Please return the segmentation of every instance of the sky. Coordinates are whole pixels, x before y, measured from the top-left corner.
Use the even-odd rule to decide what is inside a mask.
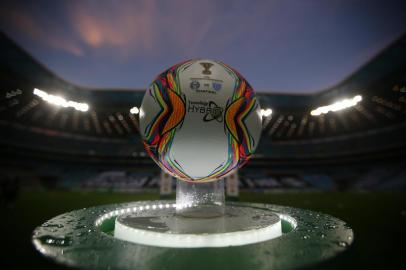
[[[196,1],[188,0],[90,1],[14,1],[1,0],[0,5],[0,30],[4,32],[44,65],[61,77],[80,86],[108,88],[146,88],[159,73],[181,61],[197,58],[207,58],[222,61],[238,70],[257,92],[312,93],[334,86],[354,72],[406,31],[406,1],[324,0],[235,1],[203,0]]]

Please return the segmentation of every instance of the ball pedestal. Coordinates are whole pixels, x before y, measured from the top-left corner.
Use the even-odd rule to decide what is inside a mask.
[[[162,211],[133,212],[125,214],[118,217],[115,222],[114,237],[122,240],[140,244],[164,247],[181,248],[216,247],[239,246],[273,239],[282,235],[281,219],[277,214],[259,209],[253,209],[225,205],[224,180],[197,184],[177,180],[176,203],[174,209],[170,210],[166,209],[164,205],[158,205],[157,209]]]
[[[190,269],[293,269],[307,267],[334,257],[348,248],[353,243],[353,233],[350,227],[339,219],[317,212],[275,205],[232,202],[224,203],[224,183],[220,182],[206,186],[183,185],[182,181],[178,184],[177,201],[145,201],[101,206],[73,211],[55,217],[36,228],[33,234],[33,244],[41,254],[59,263],[69,266],[89,269],[184,269],[186,265]]]
[[[223,216],[225,213],[225,204],[224,179],[206,183],[193,183],[177,180],[176,195],[176,213],[181,216],[188,217],[206,218]]]

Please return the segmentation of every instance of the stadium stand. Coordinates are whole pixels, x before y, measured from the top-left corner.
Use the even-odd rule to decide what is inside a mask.
[[[336,86],[314,94],[303,95],[274,93],[270,94],[258,93],[263,115],[263,135],[255,156],[249,164],[240,171],[239,188],[257,190],[297,189],[336,190],[354,189],[361,190],[406,188],[405,150],[406,139],[406,37],[402,36],[368,63]],[[67,188],[83,188],[133,191],[144,188],[154,188],[158,186],[159,170],[144,151],[138,132],[138,110],[144,93],[143,89],[90,89],[72,84],[62,79],[43,66],[3,34],[0,34],[0,76],[1,80],[0,97],[0,162],[2,169],[2,190],[9,188],[7,179],[17,179],[25,185]],[[69,102],[70,106],[58,106],[54,103]],[[339,111],[340,107],[349,107]]]

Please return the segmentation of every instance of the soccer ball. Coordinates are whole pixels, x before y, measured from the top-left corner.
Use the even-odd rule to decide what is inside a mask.
[[[183,62],[172,67],[160,74],[145,93],[140,110],[140,131],[146,151],[163,170],[181,180],[193,182],[206,182],[221,179],[246,163],[253,153],[258,144],[261,132],[262,120],[260,108],[253,90],[246,80],[235,70],[222,62],[202,59]]]

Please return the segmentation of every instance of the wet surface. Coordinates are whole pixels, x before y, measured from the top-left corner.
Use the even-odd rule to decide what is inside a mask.
[[[60,215],[52,219],[35,229],[33,236],[33,243],[39,252],[61,264],[83,268],[102,269],[110,268],[131,269],[182,269],[186,265],[198,269],[223,269],[227,261],[227,269],[292,269],[316,264],[338,255],[349,247],[353,241],[353,233],[350,227],[344,222],[331,216],[302,209],[266,204],[238,203],[229,203],[229,206],[235,207],[239,211],[247,211],[250,221],[256,221],[269,218],[256,213],[263,211],[282,214],[282,225],[290,217],[289,224],[294,227],[292,221],[297,223],[296,228],[278,238],[255,244],[223,248],[167,248],[148,246],[131,243],[117,239],[102,230],[103,227],[113,231],[116,217],[123,214],[131,214],[131,209],[143,209],[148,204],[164,205],[173,202],[163,201],[130,203],[110,205],[78,210]],[[143,226],[152,226],[155,231],[165,231],[169,225],[151,216],[146,216],[137,223]],[[103,216],[107,217],[97,227],[95,223]],[[235,218],[234,214],[229,212],[229,218]],[[161,208],[155,211],[166,211]]]
[[[143,212],[137,213],[125,214],[118,217],[118,222],[128,227],[150,231],[183,234],[200,234],[223,233],[252,230],[264,228],[274,224],[280,221],[279,216],[267,210],[236,207],[229,206],[231,207],[226,207],[226,212],[224,216],[207,218],[193,218],[180,216],[172,211],[167,210],[167,209],[155,212],[155,216],[143,216]]]

